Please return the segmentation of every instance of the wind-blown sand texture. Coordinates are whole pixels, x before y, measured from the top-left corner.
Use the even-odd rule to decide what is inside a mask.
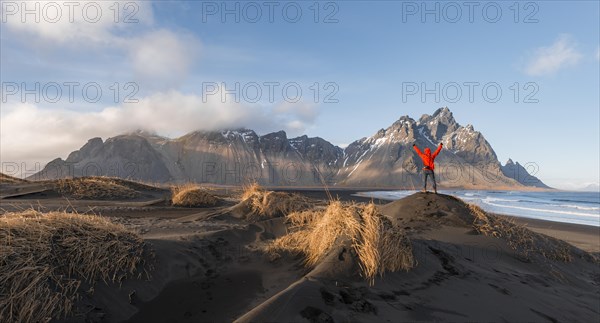
[[[148,275],[131,274],[116,282],[96,276],[84,276],[85,284],[73,289],[80,296],[73,301],[67,318],[58,312],[37,312],[63,322],[97,321],[110,322],[183,322],[236,321],[240,322],[439,321],[596,321],[600,314],[600,272],[598,260],[600,245],[596,228],[518,219],[489,214],[452,196],[418,193],[390,203],[353,196],[353,190],[332,191],[333,200],[322,190],[271,191],[257,187],[245,193],[235,188],[216,188],[207,192],[219,199],[220,204],[185,207],[171,205],[172,192],[167,189],[151,189],[123,185],[139,193],[138,197],[115,200],[66,199],[51,188],[43,193],[11,195],[21,185],[42,185],[16,183],[0,187],[2,247],[0,255],[3,266],[16,256],[14,240],[8,242],[6,232],[12,232],[6,222],[12,213],[34,206],[45,214],[34,212],[39,219],[58,210],[77,211],[82,214],[68,216],[85,217],[91,210],[96,214],[90,219],[100,219],[138,236],[148,252],[139,253],[141,258],[131,257],[128,269],[142,261],[148,269]],[[3,277],[0,304],[5,304],[20,286]],[[69,234],[69,245],[83,246],[94,234]],[[74,262],[69,256],[53,259],[56,268],[71,268]],[[23,234],[20,246],[33,243],[32,234]],[[13,319],[3,310],[0,322]],[[48,232],[56,232],[55,222],[50,220]],[[64,279],[75,279],[76,273],[68,271]],[[267,196],[278,197],[275,204]],[[283,205],[273,212],[272,205]],[[531,222],[531,230],[522,225]],[[30,315],[25,312],[13,315]]]

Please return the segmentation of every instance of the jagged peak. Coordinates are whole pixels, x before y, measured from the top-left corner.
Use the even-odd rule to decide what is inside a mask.
[[[510,158],[509,158],[504,166],[504,167],[511,166],[521,166],[519,162],[517,160],[516,162],[514,161]]]
[[[281,130],[279,131],[270,133],[260,136],[261,139],[283,139],[287,140],[287,134],[285,131]]]
[[[252,130],[244,128],[231,128],[233,129],[211,130],[197,130],[184,135],[178,138],[174,139],[174,141],[201,140],[207,140],[213,142],[229,142],[239,140],[249,143],[255,141],[258,137],[256,133]]]
[[[446,106],[447,107],[442,107],[438,109],[434,112],[432,116],[434,117],[443,116],[453,117],[453,115],[449,108]]]
[[[323,142],[331,144],[333,146],[335,146],[328,141],[318,136],[314,137],[308,137],[307,135],[303,135],[301,136],[287,139],[291,142],[290,143],[302,142],[309,141]]]
[[[432,115],[424,114],[421,117],[418,122],[419,125],[431,125],[441,123],[449,126],[453,126],[457,127],[460,126],[453,116],[453,114],[448,107],[443,107],[436,110]]]
[[[416,123],[416,121],[407,115],[403,116],[401,116],[397,121],[396,120],[392,126],[396,126],[411,125]]]
[[[285,135],[287,138],[287,133],[283,130],[278,130],[280,131],[276,131],[269,133],[268,133],[262,136],[277,135]]]
[[[289,141],[305,141],[311,139],[315,139],[319,137],[314,138],[310,138],[306,135],[301,135],[303,136],[293,137],[295,138],[290,138]]]
[[[510,158],[509,158],[505,164],[505,166],[513,165],[515,164],[513,160]]]
[[[230,131],[234,132],[247,133],[252,132],[252,133],[256,132],[254,130],[243,127],[238,127],[240,128],[231,128],[221,130],[223,131]]]
[[[87,145],[93,145],[102,144],[103,142],[102,138],[98,137],[94,137],[94,138],[89,139],[86,144]]]
[[[239,128],[235,129],[225,129],[220,131],[220,134],[226,138],[240,136],[247,136],[249,135],[256,136],[256,133],[252,130],[244,128]]]
[[[127,135],[137,135],[147,137],[161,137],[154,131],[153,131],[142,129],[137,129],[135,130],[124,134]]]
[[[57,164],[63,163],[66,161],[59,157],[54,159],[47,163],[49,164],[46,165],[53,165],[59,163]]]
[[[465,125],[467,126],[461,126],[454,131],[443,136],[447,141],[450,138],[457,138],[464,142],[464,140],[471,139],[475,140],[481,137],[482,137],[481,133],[473,129],[475,128],[470,124]]]

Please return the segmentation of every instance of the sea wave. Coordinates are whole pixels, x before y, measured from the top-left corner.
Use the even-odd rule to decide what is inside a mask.
[[[503,208],[508,208],[515,209],[545,213],[549,213],[567,215],[585,216],[586,217],[598,218],[598,214],[583,213],[579,212],[564,211],[547,209],[543,209],[520,206],[512,205],[499,204],[491,202],[487,199],[483,199],[482,202],[489,205],[498,207]]]
[[[507,199],[492,197],[487,197],[482,200],[483,201],[500,202],[507,202],[516,203],[520,201],[521,200]]]
[[[566,204],[562,204],[558,205],[554,204],[554,206],[561,207],[573,208],[581,210],[599,211],[600,209],[600,207],[587,207],[575,205]]]
[[[599,202],[593,201],[580,200],[568,199],[551,199],[552,201],[561,202],[573,202],[577,203],[592,204],[600,204],[600,200]]]

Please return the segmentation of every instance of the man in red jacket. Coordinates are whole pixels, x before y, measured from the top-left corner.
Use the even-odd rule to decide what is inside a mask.
[[[426,188],[427,186],[427,180],[428,176],[431,176],[433,183],[434,192],[437,194],[437,190],[434,170],[435,166],[434,165],[434,161],[437,156],[440,152],[444,144],[440,143],[436,151],[432,154],[430,148],[425,148],[424,153],[422,153],[418,147],[413,143],[413,147],[419,156],[422,160],[424,165],[423,169],[424,173],[424,187],[422,192],[427,192]]]

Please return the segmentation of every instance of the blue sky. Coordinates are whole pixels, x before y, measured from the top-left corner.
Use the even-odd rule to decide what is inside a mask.
[[[45,163],[80,147],[91,136],[108,137],[142,127],[172,137],[194,130],[245,126],[263,133],[284,129],[292,136],[304,133],[325,138],[342,146],[388,126],[404,114],[416,118],[447,105],[461,125],[471,124],[489,140],[502,162],[509,158],[523,163],[534,162],[539,166],[539,177],[550,185],[563,188],[576,188],[600,181],[599,1],[585,1],[491,2],[417,2],[410,1],[278,2],[269,14],[269,2],[172,1],[144,2],[84,1],[74,8],[72,22],[63,3],[57,2],[63,15],[57,16],[47,2],[39,1],[38,23],[34,14],[21,16],[21,1],[2,1],[1,64],[2,92],[2,162]],[[232,91],[237,83],[247,93],[237,102],[231,94],[222,99],[219,84]],[[80,91],[85,84],[103,90],[96,103]],[[439,102],[433,93],[421,98],[422,88],[434,89],[439,84]],[[24,87],[36,91],[35,84],[40,84],[40,100],[31,93],[22,98]],[[67,82],[78,83],[71,101],[68,94]],[[273,101],[269,99],[267,83],[274,87]],[[473,103],[468,96],[468,86],[473,83]],[[58,84],[63,94],[56,98],[54,84]],[[94,8],[103,10],[95,22]],[[236,13],[222,16],[224,8]],[[281,89],[287,84],[289,92],[284,96]],[[406,92],[416,84],[416,94]],[[503,94],[496,98],[495,89],[500,88]],[[258,6],[263,16],[255,19]],[[315,101],[315,82],[320,90]],[[436,12],[422,16],[424,9]],[[481,93],[487,83],[488,95]],[[294,97],[298,87],[303,95]],[[256,84],[263,92],[257,96]],[[463,95],[456,96],[457,85]]]

